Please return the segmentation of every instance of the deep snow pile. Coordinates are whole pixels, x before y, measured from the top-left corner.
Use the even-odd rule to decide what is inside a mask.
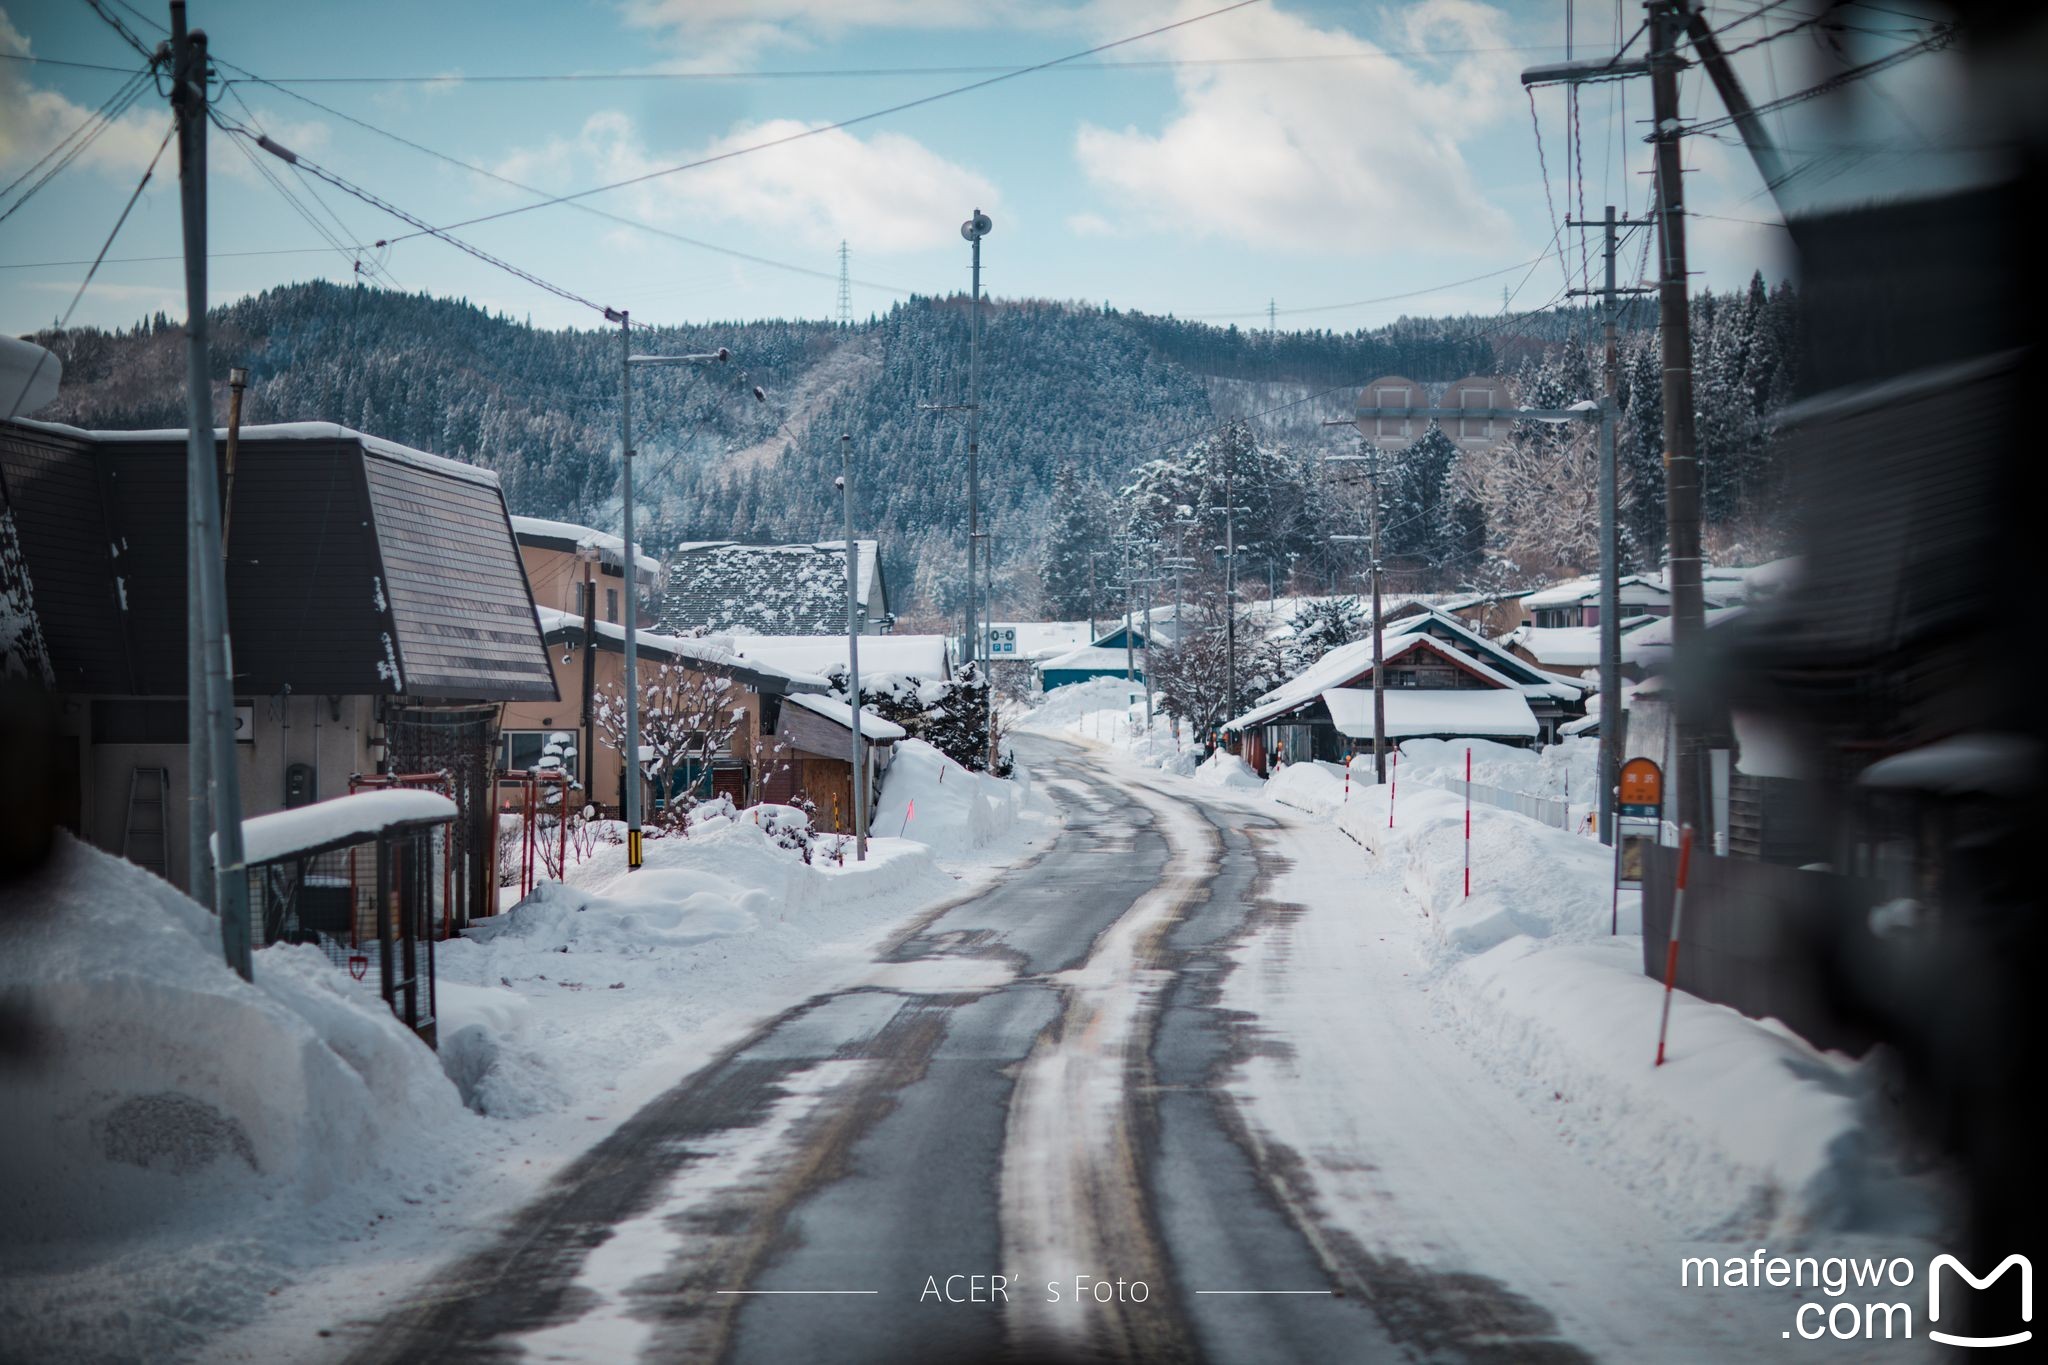
[[[1192,775],[1194,781],[1206,786],[1226,789],[1257,790],[1263,786],[1261,779],[1242,759],[1224,749],[1219,749],[1196,767]]]
[[[1639,1189],[1699,1234],[1800,1236],[1818,1229],[1920,1229],[1925,1208],[1870,1130],[1878,1084],[1872,1063],[1820,1052],[1779,1025],[1683,994],[1673,999],[1671,1064],[1652,1066],[1663,987],[1643,973],[1638,896],[1623,894],[1617,912],[1611,886],[1611,851],[1593,839],[1557,830],[1509,811],[1475,804],[1471,811],[1471,895],[1465,895],[1465,802],[1447,792],[1402,782],[1390,815],[1388,788],[1356,785],[1334,808],[1334,822],[1362,846],[1370,865],[1397,877],[1427,918],[1419,940],[1439,998],[1486,1067],[1535,1106],[1557,1112],[1562,1133],[1620,1182]],[[1295,764],[1268,784],[1268,795],[1300,806],[1306,789],[1328,808],[1329,770]]]
[[[0,1259],[0,1337],[17,1348],[61,1333],[65,1351],[90,1356],[116,1341],[158,1356],[190,1344],[212,1319],[232,1317],[309,1242],[319,1242],[421,1202],[469,1168],[482,1134],[432,1053],[395,1019],[369,984],[358,983],[311,948],[277,947],[258,954],[254,984],[240,980],[222,961],[217,920],[182,893],[140,868],[63,837],[44,876],[0,894],[0,994],[24,1013],[29,1053],[0,1070],[0,1208],[6,1209]],[[66,1278],[68,1267],[96,1259],[120,1265],[119,1295],[105,1270]],[[193,1265],[260,1266],[259,1273],[195,1278]]]
[[[1144,685],[1119,678],[1097,678],[1060,687],[1041,695],[1031,707],[1014,718],[1013,728],[1022,732],[1055,735],[1099,743],[1141,764],[1181,775],[1193,774],[1199,761],[1199,748],[1185,723],[1176,726],[1172,719],[1156,710],[1149,732],[1145,723]]]
[[[922,740],[907,740],[897,745],[881,786],[880,802],[870,830],[877,835],[903,838],[926,845],[936,857],[965,857],[997,840],[1013,828],[1030,795],[1030,775],[1021,768],[1009,779],[973,772]]]
[[[1457,740],[1411,739],[1399,744],[1398,781],[1438,786],[1465,777],[1466,751],[1470,749],[1473,783],[1515,792],[1569,801],[1575,828],[1593,808],[1598,778],[1598,739],[1579,735],[1533,750],[1482,739]]]

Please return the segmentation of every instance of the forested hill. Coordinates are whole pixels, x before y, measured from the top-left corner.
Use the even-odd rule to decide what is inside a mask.
[[[633,407],[645,541],[656,551],[679,539],[812,539],[837,535],[841,432],[855,468],[857,530],[880,534],[898,606],[951,606],[965,553],[966,414],[926,408],[964,403],[969,351],[966,300],[916,298],[862,324],[768,321],[636,332],[636,351],[732,350],[731,365],[636,370]],[[1560,317],[1541,317],[1507,332],[1488,319],[1414,319],[1359,333],[1245,331],[1078,305],[1005,301],[985,308],[980,472],[983,504],[1016,611],[1035,607],[1032,574],[1058,467],[1073,461],[1083,487],[1113,494],[1134,468],[1202,438],[1222,415],[1252,415],[1260,439],[1325,444],[1318,422],[1347,412],[1357,382],[1392,373],[1431,383],[1492,370],[1496,345],[1522,352],[1558,333]],[[513,511],[608,525],[616,521],[620,338],[614,330],[546,331],[459,301],[317,283],[277,288],[216,311],[214,359],[223,419],[227,367],[240,362],[252,371],[244,421],[330,420],[498,470]],[[182,355],[177,327],[159,315],[132,330],[43,337],[66,362],[63,396],[38,417],[96,427],[181,425]]]

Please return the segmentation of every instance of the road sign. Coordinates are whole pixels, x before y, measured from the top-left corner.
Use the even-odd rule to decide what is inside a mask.
[[[1655,818],[1661,816],[1662,798],[1662,773],[1656,762],[1644,757],[1638,757],[1625,762],[1620,771],[1619,808],[1622,815]]]
[[[1015,655],[1017,651],[1017,631],[1015,627],[991,627],[989,631],[989,652],[991,656],[1000,655]]]

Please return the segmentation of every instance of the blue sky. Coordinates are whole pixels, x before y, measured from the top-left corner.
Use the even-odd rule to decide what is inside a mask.
[[[839,240],[850,244],[856,314],[883,311],[902,293],[965,288],[968,253],[957,226],[977,204],[996,219],[984,251],[985,285],[993,294],[1076,299],[1262,327],[1270,298],[1284,327],[1358,328],[1412,313],[1498,310],[1505,285],[1519,308],[1547,302],[1579,268],[1577,246],[1537,267],[1564,213],[1646,202],[1645,81],[1587,88],[1577,111],[1583,175],[1570,169],[1571,122],[1561,90],[1536,94],[1547,183],[1518,70],[1564,56],[1568,28],[1583,56],[1635,30],[1638,5],[1440,1],[1376,5],[1263,1],[1101,55],[1086,69],[1052,70],[590,198],[591,205],[701,241],[821,272],[825,278],[748,262],[556,205],[459,230],[466,239],[580,295],[654,322],[831,315]],[[1000,68],[1044,61],[1214,10],[1228,0],[1026,3],[1021,0],[508,0],[500,4],[192,0],[217,56],[267,78],[441,76],[437,82],[290,83],[287,88],[453,158],[555,194],[585,189],[931,95],[987,74],[904,68]],[[594,325],[598,317],[428,238],[337,254],[218,129],[212,135],[212,295],[217,302],[292,280],[353,278],[355,259],[402,288],[459,296],[547,325]],[[60,315],[169,123],[153,94],[0,228],[0,328],[23,333]],[[516,207],[538,197],[437,160],[268,88],[238,82],[219,109],[437,226]],[[1695,268],[1715,286],[1787,271],[1775,208],[1739,145],[1697,137],[1688,146]],[[1955,61],[1936,53],[1874,81],[1859,135],[1894,150],[1829,173],[1825,193],[1855,197],[1924,181]],[[74,321],[121,326],[156,309],[183,314],[180,274],[179,251],[174,148],[128,222]],[[121,74],[0,60],[0,183],[13,179],[114,91]],[[1927,5],[1901,2],[1836,35],[1848,58],[1799,31],[1737,59],[1754,97],[1797,89],[1839,63],[1897,49]],[[15,0],[0,8],[0,52],[132,68],[141,63],[83,0]],[[409,230],[380,211],[321,184],[336,235],[362,245]],[[1772,119],[1789,146],[1834,149],[1845,135],[1809,104]],[[1797,3],[1727,33],[1736,44],[1797,22]],[[1722,112],[1696,74],[1684,85],[1687,114]],[[474,78],[543,72],[620,78],[506,84]],[[139,14],[162,22],[166,6],[143,0]],[[153,43],[156,31],[104,0]],[[1721,5],[1723,23],[1756,5]]]

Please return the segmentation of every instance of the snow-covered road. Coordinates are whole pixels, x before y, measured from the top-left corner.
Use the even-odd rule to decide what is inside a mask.
[[[1679,1257],[1731,1251],[1690,1245],[1659,1210],[1604,1175],[1471,1053],[1425,989],[1417,915],[1398,878],[1335,828],[1251,798],[1117,765],[1075,745],[1027,739],[1020,747],[1066,818],[1056,844],[985,891],[934,911],[882,953],[861,984],[795,1003],[565,1167],[546,1193],[396,1312],[340,1324],[325,1344],[355,1359],[719,1359],[736,1361],[1054,1358],[1266,1360],[1753,1359],[1784,1347],[1791,1295],[1679,1289]]]

